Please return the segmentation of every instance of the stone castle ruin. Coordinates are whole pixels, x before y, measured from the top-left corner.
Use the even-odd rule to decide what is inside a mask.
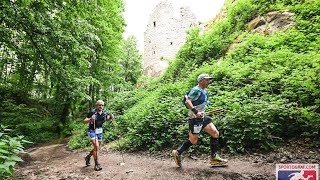
[[[186,33],[189,28],[193,25],[197,23],[196,17],[194,13],[192,13],[189,7],[181,7],[180,10],[178,19],[175,16],[174,8],[170,2],[166,1],[161,1],[155,8],[150,16],[147,28],[144,34],[144,74],[150,76],[156,77],[161,75],[163,71],[167,68],[169,64],[166,60],[174,58],[180,47],[185,43],[186,39]]]

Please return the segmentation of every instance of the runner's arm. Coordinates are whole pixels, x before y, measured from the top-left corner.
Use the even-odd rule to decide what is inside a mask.
[[[202,118],[203,117],[203,113],[198,111],[199,110],[196,110],[194,106],[192,104],[192,99],[188,97],[186,100],[186,104],[189,109],[199,118]]]
[[[91,120],[91,118],[88,118],[86,117],[83,122],[84,124],[88,124]]]
[[[87,124],[95,118],[93,114],[94,113],[89,112],[87,116],[83,121],[84,124]]]
[[[106,121],[108,122],[116,120],[115,119],[113,114],[108,114],[110,115],[107,115]]]

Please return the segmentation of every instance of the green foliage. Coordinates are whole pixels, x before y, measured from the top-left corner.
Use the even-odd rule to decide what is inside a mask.
[[[16,156],[23,151],[23,145],[31,142],[24,140],[23,136],[19,136],[13,137],[15,136],[10,135],[10,129],[7,129],[5,126],[1,125],[0,128],[0,179],[4,179],[5,178],[13,175],[14,173],[14,167],[17,162],[21,162],[23,161],[20,157]]]
[[[120,92],[114,96],[111,102],[109,102],[109,106],[112,111],[113,112],[117,114],[124,114],[127,110],[131,108],[142,99],[144,98],[146,93],[148,93],[147,91],[143,90],[133,90],[131,91],[126,91]]]
[[[0,65],[0,88],[1,102],[5,103],[1,109],[3,116],[3,122],[13,128],[16,132],[24,135],[35,142],[42,142],[52,138],[69,135],[74,118],[71,116],[76,116],[98,98],[105,99],[117,90],[116,84],[121,84],[125,81],[120,72],[121,67],[118,61],[120,52],[120,44],[125,25],[122,15],[123,5],[121,0],[102,0],[88,2],[64,1],[44,1],[30,0],[28,1],[1,1],[0,32],[0,52],[1,56]]]
[[[209,110],[224,106],[227,110],[223,114],[213,117],[213,121],[220,131],[220,140],[224,147],[231,152],[243,152],[247,150],[272,150],[280,143],[291,138],[303,137],[314,140],[314,146],[319,146],[320,122],[319,112],[320,82],[320,38],[319,34],[320,24],[320,1],[314,0],[227,0],[226,18],[213,23],[209,31],[203,33],[198,27],[189,30],[186,42],[179,51],[175,60],[170,62],[170,66],[161,78],[153,80],[141,76],[141,58],[136,49],[134,39],[128,39],[120,46],[124,24],[121,14],[123,7],[122,1],[72,2],[48,2],[31,0],[22,2],[1,2],[2,12],[0,27],[0,49],[1,57],[0,96],[3,103],[1,115],[6,123],[21,133],[35,132],[42,127],[46,131],[37,138],[31,136],[33,140],[45,139],[55,131],[67,134],[69,129],[73,129],[73,136],[68,145],[73,149],[91,146],[86,134],[86,127],[80,120],[69,121],[85,109],[89,102],[97,98],[106,100],[108,108],[116,115],[116,123],[105,125],[105,142],[119,140],[119,148],[131,150],[145,150],[156,151],[168,147],[177,147],[187,138],[188,126],[185,117],[186,109],[181,104],[181,99],[186,90],[195,85],[197,76],[202,73],[208,73],[214,77],[214,81],[208,88],[210,103]],[[274,10],[288,10],[294,13],[295,25],[286,31],[268,35],[245,32],[245,25],[254,18]],[[204,135],[198,145],[191,148],[190,152],[196,153],[208,151],[209,137]],[[136,82],[138,89],[133,89]]]
[[[245,35],[242,40],[243,42],[227,55],[221,64],[211,67],[212,71],[210,72],[215,78],[215,83],[209,87],[209,91],[218,93],[211,102],[229,107],[230,111],[227,111],[226,117],[222,119],[222,124],[218,121],[215,123],[222,129],[222,136],[229,150],[234,151],[243,151],[246,149],[261,147],[266,150],[274,148],[275,145],[283,139],[293,138],[298,136],[312,138],[316,138],[319,133],[319,128],[316,124],[319,120],[316,108],[318,103],[319,89],[318,91],[319,84],[318,80],[319,74],[314,73],[319,71],[320,64],[319,59],[319,54],[312,52],[307,54],[295,53],[291,43],[289,46],[286,40],[287,36],[284,32],[283,34],[278,34],[273,37],[266,37],[255,35]],[[268,104],[277,108],[267,110]],[[263,129],[271,125],[272,129]],[[253,143],[254,145],[261,144],[255,147],[252,147]],[[209,70],[200,69],[205,72]]]
[[[181,137],[185,128],[181,129],[181,126],[185,125],[184,115],[180,113],[181,98],[183,93],[179,88],[185,87],[176,83],[175,85],[168,85],[154,92],[150,92],[147,97],[139,101],[137,104],[127,111],[127,113],[118,120],[119,125],[118,128],[125,128],[125,131],[121,133],[125,138],[124,148],[131,150],[147,150],[154,151],[159,150],[164,147],[168,147],[177,143],[174,139]]]
[[[166,72],[163,77],[163,82],[168,82],[168,80],[173,80],[173,82],[178,80],[182,80],[187,77],[188,73],[185,73],[199,68],[203,66],[208,63],[214,63],[218,59],[224,56],[228,47],[232,42],[239,34],[242,29],[244,28],[245,24],[255,17],[258,13],[259,7],[252,2],[252,0],[243,0],[241,1],[236,1],[235,4],[230,4],[227,10],[227,19],[223,21],[217,22],[212,25],[214,28],[210,29],[206,34],[202,34],[199,28],[195,28],[190,30],[187,37],[186,43],[182,46],[177,55],[177,59],[170,66]]]
[[[320,91],[319,82],[320,76],[319,31],[319,1],[282,0],[276,1],[237,0],[239,1],[227,1],[226,19],[213,23],[212,29],[203,34],[198,28],[189,31],[186,43],[180,50],[176,58],[158,82],[162,84],[145,90],[145,97],[138,102],[131,103],[119,120],[119,127],[123,133],[122,148],[133,150],[141,150],[148,149],[152,151],[179,145],[187,138],[187,122],[177,123],[171,119],[182,120],[184,111],[177,112],[175,107],[179,106],[182,95],[189,88],[195,85],[197,76],[202,73],[209,73],[214,77],[214,81],[208,88],[210,103],[209,110],[224,106],[227,110],[223,114],[213,117],[213,121],[219,130],[223,147],[232,152],[243,152],[247,150],[271,150],[281,143],[291,138],[309,138],[314,140],[314,146],[319,146],[319,103]],[[245,25],[253,18],[271,11],[287,9],[295,13],[295,25],[285,32],[279,32],[272,35],[266,35],[244,32]],[[191,147],[190,152],[196,153],[208,151],[209,138],[206,134],[202,137],[197,146]],[[116,109],[121,109],[122,104]],[[229,48],[232,43],[233,48]]]
[[[124,81],[127,82],[131,82],[129,83],[136,84],[138,80],[138,79],[142,74],[143,69],[142,64],[142,56],[139,52],[138,48],[137,47],[137,41],[135,37],[133,36],[129,36],[121,45],[122,52],[120,61],[122,73],[122,77],[124,77]]]
[[[33,100],[24,99],[20,99],[18,93],[12,92],[15,96],[16,100],[8,99],[8,97],[12,96],[5,93],[1,95],[0,94],[0,98],[2,102],[0,105],[2,122],[4,124],[14,131],[16,134],[25,136],[25,139],[29,140],[35,143],[47,142],[47,141],[58,137],[59,134],[55,131],[58,127],[58,123],[56,118],[51,115],[52,112],[46,111],[45,104],[39,105],[41,104],[34,104]],[[16,101],[20,101],[20,104],[16,102]],[[3,92],[6,90],[2,88]]]
[[[236,1],[229,6],[227,13],[228,21],[230,21],[235,31],[242,30],[249,21],[253,19],[257,15],[259,10],[261,7],[262,6],[258,6],[257,3],[254,3],[254,0],[243,0],[239,1]],[[230,34],[226,34],[227,36]],[[231,30],[230,28],[229,31]]]
[[[276,121],[278,116],[281,109],[281,101],[267,102],[271,99],[252,98],[239,102],[234,102],[231,107],[227,107],[227,111],[225,115],[221,118],[214,117],[215,121],[213,122],[218,126],[216,127],[220,127],[221,137],[225,142],[227,148],[232,152],[244,152],[245,149],[260,148],[266,150],[273,149],[280,138],[278,136],[274,136],[279,134],[280,126],[279,122]],[[280,105],[276,104],[271,103],[280,103]]]
[[[73,126],[73,130],[72,133],[73,135],[68,142],[68,147],[71,149],[76,149],[83,148],[91,146],[91,143],[88,137],[87,128],[88,125],[84,125],[83,123],[78,121],[78,123]]]

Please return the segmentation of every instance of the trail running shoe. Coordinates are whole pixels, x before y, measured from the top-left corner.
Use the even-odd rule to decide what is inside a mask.
[[[83,159],[85,159],[86,165],[87,166],[91,165],[90,164],[90,156],[88,155]]]
[[[177,150],[173,150],[172,152],[172,156],[175,161],[176,165],[177,164],[180,168],[182,164],[181,165],[182,155],[179,155],[178,151]]]
[[[210,162],[209,163],[209,164],[214,165],[220,165],[225,164],[229,161],[226,159],[221,158],[219,155],[217,155],[213,158],[212,158]]]
[[[95,171],[99,171],[103,169],[102,168],[100,164],[96,164],[94,168]]]

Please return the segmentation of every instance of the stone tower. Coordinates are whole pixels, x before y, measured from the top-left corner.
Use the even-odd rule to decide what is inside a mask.
[[[191,26],[197,22],[196,17],[191,11],[189,7],[181,7],[179,10],[179,17],[174,17],[174,8],[171,3],[166,0],[160,2],[154,9],[150,16],[147,28],[144,34],[144,74],[150,76],[156,77],[161,75],[163,71],[167,68],[169,64],[165,59],[174,58],[180,47],[185,43],[186,39],[186,32]]]

